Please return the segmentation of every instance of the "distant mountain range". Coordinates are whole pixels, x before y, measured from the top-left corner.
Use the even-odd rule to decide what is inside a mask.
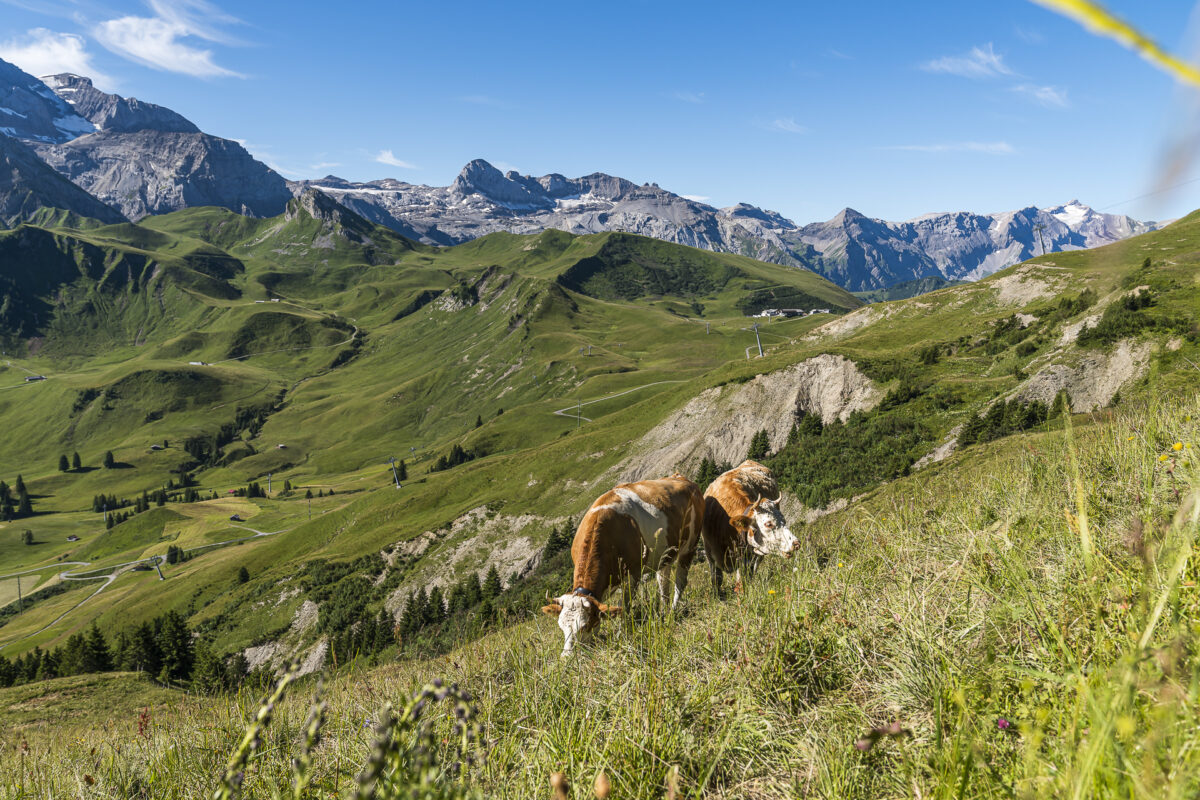
[[[65,73],[38,79],[0,60],[0,215],[6,224],[33,218],[39,208],[50,207],[105,221],[142,218],[194,206],[220,206],[254,218],[281,214],[290,198],[314,188],[371,221],[428,245],[454,245],[498,230],[527,234],[555,228],[572,233],[627,232],[672,242],[812,270],[851,291],[867,292],[909,283],[918,288],[937,283],[921,279],[974,280],[1040,253],[1098,246],[1158,228],[1159,224],[1098,212],[1077,201],[1045,209],[1030,208],[991,214],[960,212],[930,214],[900,223],[874,219],[848,208],[826,222],[799,225],[777,213],[743,203],[720,209],[659,188],[600,173],[570,179],[557,173],[536,177],[501,171],[482,159],[468,163],[449,187],[434,187],[386,179],[357,184],[335,177],[290,182],[250,155],[239,143],[207,134],[181,115],[161,106],[100,91],[85,77]],[[83,191],[75,193],[37,164],[38,159]]]
[[[719,209],[648,184],[639,185],[601,172],[573,179],[557,174],[536,177],[501,172],[484,160],[468,163],[449,187],[429,187],[389,179],[355,184],[333,176],[291,184],[296,188],[317,188],[367,218],[429,244],[454,244],[499,230],[530,234],[550,227],[580,234],[619,230],[711,250],[736,253],[765,261],[808,268],[852,291],[870,291],[933,276],[947,280],[973,280],[1044,252],[1094,247],[1158,228],[1158,224],[1097,212],[1076,200],[1062,206],[989,214],[962,212],[931,214],[903,222],[887,222],[847,208],[828,221],[801,226],[777,213],[744,204]]]

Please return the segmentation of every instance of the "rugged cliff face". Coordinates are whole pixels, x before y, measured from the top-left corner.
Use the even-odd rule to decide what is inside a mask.
[[[738,463],[743,459],[756,432],[766,429],[773,451],[782,448],[799,412],[820,416],[823,422],[844,421],[854,412],[873,409],[883,396],[878,387],[849,360],[839,355],[822,354],[778,371],[758,376],[744,384],[720,386],[705,390],[649,432],[631,447],[632,455],[619,467],[620,481],[632,481],[663,476],[679,469],[690,469],[706,456],[717,462]]]
[[[143,129],[132,132],[97,132],[60,144],[39,145],[37,151],[45,162],[91,194],[118,209],[132,220],[194,206],[221,206],[246,215],[260,217],[282,214],[291,195],[283,178],[250,155],[239,143],[205,134]]]
[[[41,161],[33,150],[11,137],[0,135],[0,223],[11,226],[34,219],[49,209],[60,209],[85,217],[94,218],[107,223],[117,223],[125,220],[121,214],[90,195]]]
[[[43,77],[41,81],[70,105],[76,113],[88,120],[97,131],[118,132],[131,132],[141,130],[154,130],[167,132],[200,133],[199,128],[181,115],[162,106],[103,92],[95,88],[90,78],[67,73]]]

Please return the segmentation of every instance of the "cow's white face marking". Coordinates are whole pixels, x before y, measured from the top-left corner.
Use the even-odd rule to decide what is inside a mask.
[[[799,541],[790,531],[775,501],[761,500],[753,514],[753,524],[747,538],[749,546],[758,555],[777,555],[790,556],[799,545]]]
[[[564,649],[562,655],[566,656],[570,654],[576,642],[586,643],[591,638],[591,629],[599,615],[599,611],[594,600],[575,594],[567,594],[556,599],[562,609],[558,617],[558,624],[564,635]]]

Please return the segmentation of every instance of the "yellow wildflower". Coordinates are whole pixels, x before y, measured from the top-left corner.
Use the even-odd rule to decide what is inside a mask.
[[[1166,454],[1162,454],[1159,458],[1159,462],[1164,462],[1168,460],[1170,457]]]
[[[1177,442],[1172,445],[1172,449],[1175,451],[1179,451],[1183,449],[1183,442]]]

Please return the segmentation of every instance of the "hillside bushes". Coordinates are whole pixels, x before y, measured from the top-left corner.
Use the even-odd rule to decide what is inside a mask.
[[[807,507],[823,507],[836,498],[854,496],[884,481],[906,474],[913,463],[927,452],[935,433],[924,420],[894,413],[874,414],[855,413],[843,424],[839,420],[824,426],[819,433],[797,429],[783,448],[764,462],[773,470],[781,487],[796,494]]]

